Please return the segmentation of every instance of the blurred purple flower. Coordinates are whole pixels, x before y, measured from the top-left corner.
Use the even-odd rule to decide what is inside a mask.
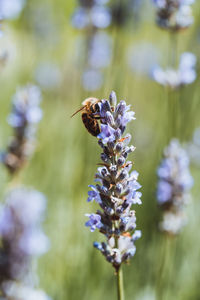
[[[41,101],[41,94],[40,89],[36,86],[32,85],[28,85],[24,88],[19,88],[13,98],[13,109],[11,114],[9,115],[8,120],[9,124],[14,128],[24,126],[24,124],[29,123],[37,123],[41,120],[42,116],[42,111],[39,106],[39,105]]]
[[[3,283],[2,288],[3,292],[6,297],[6,299],[14,299],[19,300],[17,299],[24,300],[51,300],[45,292],[41,290],[35,289],[33,287],[12,281],[7,281]],[[4,299],[3,297],[2,300]]]
[[[34,190],[22,187],[20,188],[16,188],[10,191],[6,198],[5,206],[2,206],[0,212],[0,228],[1,244],[0,251],[2,259],[0,262],[0,269],[1,273],[0,280],[1,283],[8,280],[25,280],[27,275],[31,272],[31,266],[33,257],[43,255],[49,248],[49,242],[46,236],[42,231],[40,227],[43,220],[46,206],[46,200],[43,194]]]
[[[172,188],[171,184],[166,181],[162,180],[160,181],[159,181],[157,189],[157,197],[159,204],[162,204],[168,201],[172,198]]]
[[[100,32],[96,33],[91,41],[88,56],[88,61],[89,65],[93,68],[103,68],[109,65],[111,60],[112,50],[112,43],[111,39],[108,34],[107,34],[103,32]]]
[[[177,224],[182,224],[180,221],[180,216],[183,216],[184,222],[185,224],[185,216],[183,212],[183,209],[189,198],[190,197],[189,192],[193,185],[193,179],[190,173],[189,168],[189,162],[188,155],[177,140],[173,139],[168,147],[164,150],[164,158],[161,163],[158,169],[158,174],[159,180],[157,190],[157,199],[160,206],[164,209],[163,216],[163,221],[160,225],[164,231],[169,231],[165,226],[166,218],[169,219],[167,216],[165,219],[165,215],[169,216],[173,216],[174,221],[177,215],[178,220]],[[181,227],[174,230],[178,233],[181,229]]]
[[[180,59],[179,68],[178,70],[170,69],[171,68],[164,70],[158,66],[154,67],[152,71],[152,78],[161,85],[170,87],[172,89],[176,89],[188,84],[190,84],[195,81],[196,77],[195,64],[196,66],[196,56],[191,53],[187,53],[187,52],[182,54]]]
[[[79,7],[75,11],[72,18],[72,25],[76,28],[81,29],[85,29],[85,39],[86,45],[84,45],[85,51],[85,57],[84,61],[86,62],[82,76],[82,82],[83,88],[87,91],[93,91],[97,90],[102,87],[103,79],[103,74],[102,69],[108,66],[111,60],[111,55],[112,49],[111,40],[107,34],[99,31],[100,29],[104,29],[108,27],[111,23],[111,13],[108,7],[105,4],[109,1],[105,0],[81,0]],[[78,56],[83,56],[82,52]]]
[[[0,3],[0,18],[3,19],[13,19],[17,18],[20,13],[25,5],[26,1],[24,0],[1,0]]]
[[[77,8],[72,18],[72,23],[74,27],[79,29],[83,29],[90,26],[93,26],[97,28],[105,28],[109,26],[111,22],[111,15],[109,9],[102,4],[97,4],[93,3],[90,7],[87,7],[81,6]]]
[[[35,145],[35,135],[37,123],[41,120],[43,114],[40,106],[41,98],[41,94],[40,89],[36,86],[32,85],[28,85],[23,88],[18,89],[16,93],[13,98],[12,111],[8,117],[8,123],[13,127],[14,131],[14,135],[8,147],[6,152],[1,155],[1,159],[2,163],[6,166],[11,173],[14,173],[21,168],[23,164],[29,156],[33,153]]]
[[[153,0],[154,3],[157,8],[157,24],[162,28],[173,31],[176,31],[187,28],[193,23],[193,19],[192,12],[190,5],[194,3],[194,1],[192,0],[170,0],[172,1],[164,0]]]
[[[94,26],[98,28],[106,28],[110,25],[111,21],[111,15],[109,9],[105,7],[101,6],[95,6],[92,8],[91,15],[91,19]]]

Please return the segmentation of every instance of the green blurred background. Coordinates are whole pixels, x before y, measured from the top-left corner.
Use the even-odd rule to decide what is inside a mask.
[[[131,49],[140,49],[138,45],[149,45],[157,50],[160,65],[166,66],[170,44],[169,34],[156,27],[154,9],[151,1],[144,1],[138,11],[130,14],[126,24],[119,26],[112,25],[104,31],[110,34],[113,41],[113,52],[111,64],[104,70],[104,81],[102,87],[96,91],[90,92],[84,90],[81,83],[81,78],[84,66],[84,50],[79,45],[79,39],[86,39],[84,30],[76,30],[71,23],[71,17],[78,3],[74,0],[67,1],[61,0],[29,0],[21,14],[17,20],[4,22],[3,28],[4,34],[0,41],[2,52],[6,50],[8,58],[5,66],[1,66],[0,77],[1,92],[0,97],[0,114],[0,148],[5,149],[12,131],[6,120],[11,108],[11,99],[17,87],[30,82],[37,83],[36,73],[40,64],[51,63],[56,66],[59,80],[56,85],[48,88],[42,88],[44,117],[39,127],[37,149],[32,159],[20,176],[22,182],[43,192],[48,197],[48,206],[44,228],[51,242],[51,250],[39,260],[39,267],[40,286],[55,300],[85,300],[116,299],[116,279],[112,268],[92,245],[95,240],[101,241],[103,238],[98,232],[92,233],[84,226],[86,220],[85,213],[95,212],[97,205],[86,203],[88,187],[93,181],[100,153],[96,138],[89,135],[83,126],[80,115],[70,119],[70,115],[80,107],[83,100],[91,95],[100,98],[107,98],[111,90],[115,90],[119,99],[124,99],[131,104],[137,119],[129,125],[128,130],[132,135],[136,150],[132,156],[135,169],[140,172],[139,181],[142,185],[143,205],[136,208],[138,229],[142,229],[143,237],[136,243],[137,251],[129,266],[124,266],[124,278],[126,299],[147,300],[154,299],[159,282],[164,238],[158,230],[159,212],[156,201],[156,169],[161,159],[163,149],[167,141],[166,137],[169,124],[165,90],[143,73],[132,70],[127,58]],[[163,283],[164,300],[200,300],[200,270],[199,266],[200,252],[199,228],[200,224],[200,194],[199,190],[200,170],[194,164],[191,171],[195,179],[195,185],[192,192],[193,198],[187,209],[188,224],[172,244],[168,254],[169,271]],[[179,135],[183,142],[191,141],[194,129],[200,125],[200,88],[199,71],[197,77],[196,82],[181,90],[180,114],[182,123]],[[200,53],[200,4],[197,0],[193,10],[195,17],[195,24],[189,29],[178,34],[178,53],[190,51],[196,54],[199,65]],[[2,165],[0,169],[0,192],[2,200],[10,179]],[[151,61],[152,55],[146,48],[144,63]]]

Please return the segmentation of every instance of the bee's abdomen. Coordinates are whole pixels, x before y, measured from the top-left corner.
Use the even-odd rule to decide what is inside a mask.
[[[94,119],[86,113],[83,113],[82,116],[82,120],[86,128],[91,135],[96,136],[100,133],[100,128],[97,120],[95,119]]]

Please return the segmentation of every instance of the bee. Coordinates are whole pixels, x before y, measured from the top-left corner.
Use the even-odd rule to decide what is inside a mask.
[[[102,101],[96,98],[91,97],[86,99],[82,102],[83,107],[82,107],[71,116],[72,117],[78,113],[79,112],[81,112],[81,115],[83,123],[85,127],[91,135],[96,136],[100,133],[100,127],[98,121],[99,119],[100,121],[99,111],[99,107],[98,103]]]

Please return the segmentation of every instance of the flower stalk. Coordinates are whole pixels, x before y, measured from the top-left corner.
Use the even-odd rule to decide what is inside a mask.
[[[118,296],[118,300],[125,300],[124,292],[123,279],[123,274],[122,267],[120,267],[117,271],[117,286]]]

